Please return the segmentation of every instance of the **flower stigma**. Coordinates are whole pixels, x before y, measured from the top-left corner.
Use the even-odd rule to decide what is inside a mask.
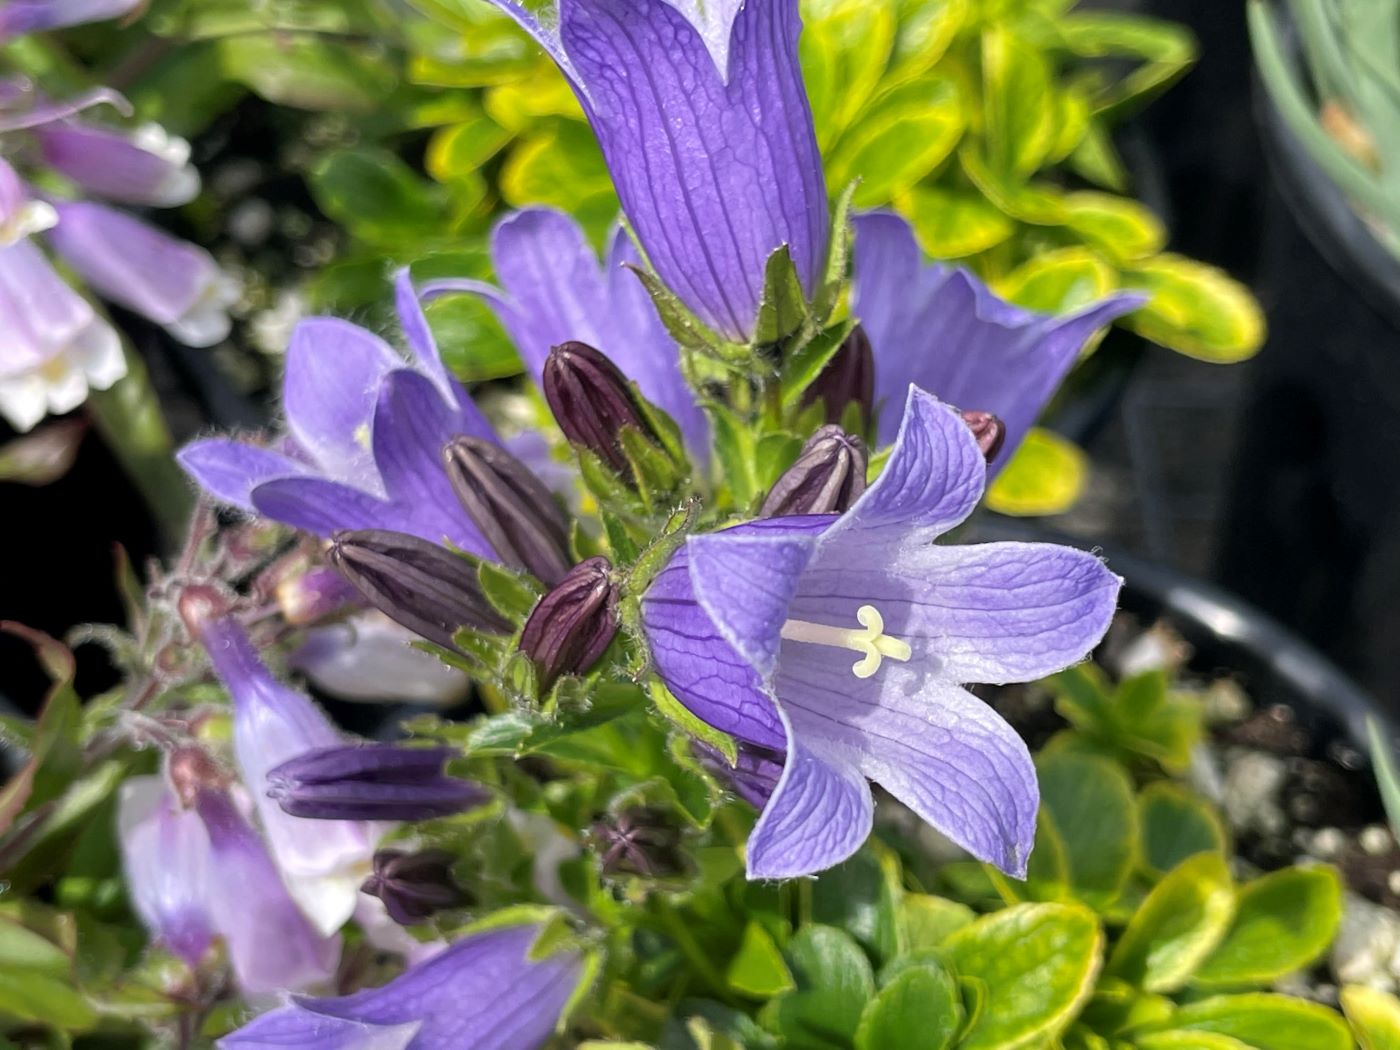
[[[874,675],[886,657],[899,662],[907,662],[913,653],[908,643],[885,634],[883,616],[873,605],[866,604],[858,608],[856,617],[863,629],[841,628],[799,620],[787,620],[780,631],[782,638],[800,642],[849,649],[863,655],[852,667],[852,672],[858,678],[865,679]]]

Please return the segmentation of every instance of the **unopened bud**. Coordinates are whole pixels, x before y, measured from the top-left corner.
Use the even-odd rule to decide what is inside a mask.
[[[639,404],[635,392],[624,374],[601,352],[581,342],[566,342],[552,349],[544,364],[541,384],[545,398],[562,432],[571,443],[594,452],[615,472],[624,477],[631,477],[631,468],[620,441],[623,427],[633,427],[654,443],[660,444],[660,440]]]
[[[585,671],[600,658],[612,640],[618,628],[618,592],[610,576],[611,566],[605,557],[592,557],[575,566],[537,605],[524,625],[519,646],[537,665],[539,689],[544,693],[562,674],[576,674]]]
[[[528,572],[550,587],[562,578],[570,567],[568,524],[556,500],[540,480],[521,461],[497,445],[484,439],[462,436],[445,446],[444,456],[448,477],[462,506],[503,563]]]
[[[651,878],[680,874],[686,867],[684,855],[681,849],[682,835],[680,828],[660,809],[653,807],[638,807],[594,823],[588,833],[598,855],[601,870],[607,875],[628,874]]]
[[[373,872],[361,886],[361,891],[381,900],[390,917],[402,926],[421,924],[438,911],[470,905],[474,900],[456,883],[450,871],[455,857],[447,851],[431,849],[411,853],[394,849],[382,849],[375,852],[373,859]]]
[[[279,765],[267,774],[268,795],[289,815],[317,819],[350,820],[421,820],[451,815],[477,807],[491,798],[489,792],[475,783],[445,774],[442,767],[456,752],[450,748],[418,748],[389,744],[353,744],[309,750]]]
[[[840,513],[848,509],[865,490],[868,455],[863,441],[830,424],[818,429],[804,445],[795,462],[776,482],[761,506],[759,517]]]
[[[282,579],[276,586],[276,600],[283,617],[289,624],[302,625],[313,623],[358,602],[359,593],[339,571],[326,566],[318,566]]]
[[[464,627],[501,633],[509,632],[509,626],[484,597],[475,569],[469,562],[446,549],[415,536],[384,530],[336,532],[327,556],[331,562],[370,604],[404,627],[444,647],[454,648],[454,633]]]
[[[998,417],[988,412],[975,410],[961,410],[961,416],[972,432],[987,462],[991,463],[997,456],[1004,444],[1006,433],[1005,425]]]
[[[828,423],[840,423],[848,405],[855,403],[859,408],[863,418],[868,424],[873,414],[874,382],[874,357],[871,343],[862,326],[857,325],[847,336],[823,370],[804,392],[802,400],[805,406],[822,400],[825,407],[825,418]]]

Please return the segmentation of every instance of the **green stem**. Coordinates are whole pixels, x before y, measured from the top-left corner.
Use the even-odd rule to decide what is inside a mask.
[[[170,550],[179,542],[194,503],[191,486],[173,459],[173,443],[143,361],[127,346],[128,375],[107,391],[91,391],[87,404],[88,412],[95,426],[139,491],[150,509],[160,531],[163,546]]]
[[[714,967],[704,949],[695,939],[683,920],[665,899],[658,899],[656,910],[663,932],[672,939],[695,971],[710,988],[712,993],[727,1003],[732,1003],[734,998],[723,975]]]

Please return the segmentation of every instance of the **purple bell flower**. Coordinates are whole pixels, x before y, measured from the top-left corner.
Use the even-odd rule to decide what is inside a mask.
[[[992,464],[993,473],[1008,461],[1072,366],[1093,332],[1146,302],[1146,295],[1120,292],[1063,317],[1033,313],[1001,300],[968,271],[924,260],[909,223],[891,212],[859,214],[855,220],[853,311],[859,317],[873,346],[875,398],[881,406],[878,437],[882,446],[896,438],[905,396],[911,383],[929,391],[948,404],[996,415],[1005,426],[1004,445]]]
[[[767,259],[779,246],[788,245],[801,284],[810,297],[822,278],[829,246],[830,218],[822,167],[797,55],[798,0],[558,0],[557,10],[542,20],[518,0],[492,0],[533,35],[568,77],[598,138],[629,222],[657,275],[696,315],[724,336],[743,343],[751,337],[757,317]]]
[[[496,929],[468,936],[381,987],[338,998],[296,998],[217,1041],[221,1050],[280,1050],[291,1045],[307,1050],[443,1050],[452,1046],[477,1050],[536,1050],[550,1038],[583,976],[583,963],[579,953],[561,952],[533,962],[527,954],[540,929],[532,925]]]
[[[693,456],[708,456],[708,424],[680,370],[679,348],[668,333],[642,283],[627,267],[642,265],[635,248],[620,225],[610,233],[603,268],[574,218],[554,209],[535,207],[516,212],[499,221],[491,234],[492,259],[501,288],[471,280],[444,280],[424,285],[424,298],[455,291],[478,293],[492,307],[518,349],[529,372],[539,384],[552,347],[571,342],[584,343],[601,351],[639,388],[644,397],[671,416],[679,426]]]
[[[0,7],[0,40],[16,36],[122,17],[137,8],[145,0],[6,0]]]
[[[852,855],[872,829],[871,779],[975,856],[1023,878],[1034,835],[1039,790],[1027,748],[1007,723],[963,685],[1031,681],[1085,658],[1111,622],[1121,581],[1091,554],[1050,544],[1003,543],[935,547],[932,541],[965,519],[981,497],[988,471],[981,449],[958,412],[911,387],[896,445],[881,476],[845,514],[769,518],[689,539],[642,598],[642,619],[656,669],[674,694],[699,718],[745,742],[785,753],[784,770],[748,842],[747,861],[750,878],[792,877],[821,871]]]
[[[365,876],[382,828],[363,821],[306,819],[288,814],[270,794],[275,785],[270,773],[281,764],[307,752],[346,744],[346,738],[308,697],[279,682],[261,661],[243,629],[229,616],[206,618],[195,625],[215,671],[232,697],[234,751],[242,780],[251,795],[267,842],[294,898],[319,930],[329,935],[353,914],[359,885]]]
[[[159,125],[147,124],[129,133],[68,120],[45,125],[34,132],[44,161],[48,166],[78,183],[83,189],[96,196],[120,203],[170,208],[187,203],[197,195],[201,186],[198,171],[189,163],[190,147],[186,140],[168,135]]]
[[[383,529],[412,534],[435,543],[445,540],[483,558],[495,554],[459,505],[443,465],[443,448],[459,434],[496,440],[490,425],[443,365],[406,269],[396,279],[396,303],[413,360],[406,361],[380,338],[360,327],[332,318],[310,318],[298,324],[287,352],[283,394],[288,436],[277,449],[220,438],[196,441],[179,452],[180,463],[206,491],[222,501],[325,537],[341,529]]]
[[[56,201],[59,223],[47,236],[52,247],[98,294],[166,328],[175,339],[192,346],[210,346],[224,339],[231,329],[227,309],[238,297],[238,288],[205,250],[172,236],[121,211],[89,201]]]

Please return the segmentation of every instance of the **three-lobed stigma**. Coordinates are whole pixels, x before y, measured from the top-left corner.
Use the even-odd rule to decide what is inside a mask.
[[[900,662],[907,662],[913,653],[909,644],[897,638],[884,634],[884,618],[875,606],[867,604],[859,607],[856,617],[862,629],[842,628],[799,620],[787,620],[780,631],[782,638],[800,642],[849,649],[863,655],[852,667],[852,672],[857,678],[866,679],[877,673],[885,657]]]

